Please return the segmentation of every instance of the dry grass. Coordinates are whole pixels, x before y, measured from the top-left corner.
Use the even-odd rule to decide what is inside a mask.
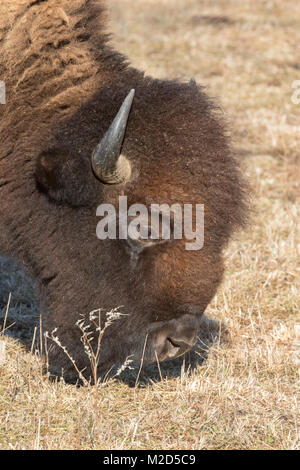
[[[299,230],[300,158],[297,149],[300,126],[300,107],[291,103],[292,82],[300,78],[300,35],[298,21],[298,3],[294,0],[248,0],[241,2],[233,0],[135,0],[110,0],[116,46],[128,55],[136,66],[157,77],[179,77],[187,81],[192,76],[206,86],[210,95],[219,97],[231,120],[233,137],[254,190],[252,224],[248,231],[235,239],[227,251],[227,277],[207,312],[208,316],[218,318],[228,329],[227,337],[211,346],[207,359],[201,365],[188,372],[178,365],[163,365],[160,372],[150,367],[145,370],[139,386],[128,386],[135,381],[133,371],[122,380],[114,379],[96,387],[80,387],[49,381],[45,375],[38,355],[27,352],[14,338],[0,338],[0,448],[85,449],[295,449],[300,447],[298,397],[300,366],[300,328],[299,307],[300,303]],[[34,312],[32,287],[20,288],[21,274],[15,269],[7,270],[4,260],[0,276],[1,296],[6,302],[9,291],[13,292],[7,324]]]

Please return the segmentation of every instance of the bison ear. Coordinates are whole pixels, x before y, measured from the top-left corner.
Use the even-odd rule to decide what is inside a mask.
[[[55,148],[43,152],[39,155],[36,165],[35,177],[37,184],[39,190],[47,194],[50,199],[60,203],[66,203],[74,207],[83,206],[89,206],[94,203],[96,196],[96,191],[94,178],[90,169],[89,161],[83,158],[75,152],[71,152],[67,149]]]

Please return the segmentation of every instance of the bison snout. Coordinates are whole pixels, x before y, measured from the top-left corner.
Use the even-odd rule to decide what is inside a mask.
[[[158,360],[161,362],[167,360],[174,359],[190,350],[196,344],[200,321],[196,318],[190,315],[185,315],[179,319],[173,320],[166,322],[162,322],[153,329],[150,335],[150,343],[149,345],[151,350],[150,355],[153,361]]]

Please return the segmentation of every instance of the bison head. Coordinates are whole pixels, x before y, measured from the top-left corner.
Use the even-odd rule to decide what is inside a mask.
[[[180,83],[175,80],[157,80],[132,67],[126,58],[109,45],[103,1],[30,1],[0,1],[0,77],[7,87],[6,105],[1,105],[0,146],[0,250],[14,256],[27,266],[40,283],[43,330],[53,331],[57,327],[57,336],[81,369],[90,365],[80,341],[81,332],[77,325],[80,316],[101,308],[103,328],[106,322],[105,313],[118,306],[124,315],[107,328],[101,346],[99,367],[107,366],[131,356],[137,361],[151,361],[169,359],[183,353],[194,344],[202,314],[215,293],[223,274],[222,251],[234,230],[243,223],[245,210],[245,186],[239,172],[239,166],[230,147],[222,118],[211,101],[195,83]],[[176,223],[169,239],[162,237],[158,229],[156,238],[147,241],[141,236],[98,239],[96,231],[99,221],[96,209],[104,203],[118,209],[120,196],[127,197],[128,207],[139,204],[147,208],[154,204],[204,206],[204,246],[198,250],[186,250],[187,239],[175,236]],[[48,351],[49,362],[58,369],[73,370],[68,358],[54,343]]]
[[[172,82],[150,81],[147,86],[136,84],[136,98],[131,90],[122,105],[122,89],[117,97],[108,99],[104,91],[70,119],[59,125],[54,142],[41,149],[37,162],[35,176],[40,197],[43,201],[43,218],[52,224],[49,236],[45,234],[43,254],[48,249],[49,264],[43,275],[42,286],[48,299],[45,309],[45,326],[48,330],[56,326],[61,340],[79,361],[82,367],[86,366],[79,344],[80,331],[76,331],[76,320],[80,314],[101,307],[105,312],[119,305],[124,315],[107,329],[101,345],[100,367],[124,360],[129,356],[136,360],[153,361],[171,359],[186,352],[195,344],[203,312],[215,293],[223,272],[222,249],[233,229],[242,219],[242,190],[236,163],[227,144],[222,125],[215,115],[212,104],[195,84],[180,84]],[[99,240],[96,236],[96,207],[104,202],[118,207],[118,197],[126,195],[129,205],[140,203],[147,207],[151,204],[205,204],[205,230],[204,245],[201,250],[187,251],[185,238],[162,240],[159,236],[150,243],[141,237]],[[50,353],[55,363],[66,368],[65,361],[58,349],[53,348]]]

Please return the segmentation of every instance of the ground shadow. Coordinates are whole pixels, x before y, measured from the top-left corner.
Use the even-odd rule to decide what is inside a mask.
[[[115,376],[115,380],[119,380],[131,387],[141,387],[148,386],[166,379],[191,375],[194,370],[205,363],[212,345],[224,339],[227,334],[225,327],[221,322],[209,318],[204,315],[202,324],[198,334],[198,339],[194,348],[184,355],[176,359],[159,363],[138,365],[131,369],[127,369],[118,376]],[[107,377],[114,376],[114,369]]]
[[[4,322],[6,327],[5,334],[19,340],[26,345],[32,342],[34,331],[39,325],[39,314],[38,289],[36,283],[27,275],[22,267],[17,264],[10,258],[0,256],[0,331],[2,330]]]
[[[218,15],[219,16],[209,15],[195,15],[191,17],[189,22],[191,26],[200,26],[198,25],[205,26],[210,25],[219,27],[226,26],[231,26],[235,24],[235,22],[233,19],[226,16]]]

